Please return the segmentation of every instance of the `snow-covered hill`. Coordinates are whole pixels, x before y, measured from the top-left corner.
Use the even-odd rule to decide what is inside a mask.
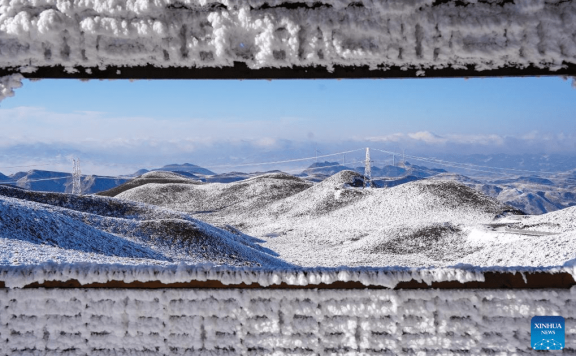
[[[284,173],[271,173],[228,184],[218,183],[210,183],[198,185],[182,184],[149,184],[128,190],[116,196],[117,198],[147,203],[167,207],[186,212],[200,218],[210,217],[204,220],[214,223],[228,224],[232,221],[238,221],[232,216],[249,215],[269,204],[307,189],[313,185],[301,179]]]
[[[424,178],[447,172],[442,169],[433,169],[404,162],[397,165],[386,165],[382,167],[375,166],[371,166],[372,177],[376,180],[382,180],[376,185],[380,187],[385,187],[397,185],[420,178]],[[330,162],[326,161],[312,164],[298,175],[308,181],[313,182],[320,182],[333,175],[342,171],[351,170],[361,174],[365,174],[365,167],[360,167],[352,168],[342,165],[337,162]]]
[[[466,264],[490,266],[495,265],[502,265],[504,261],[510,266],[519,266],[534,265],[538,266],[555,265],[563,265],[572,266],[576,265],[576,206],[541,215],[511,216],[501,219],[491,226],[488,233],[484,230],[470,230],[469,240],[473,244],[484,247],[478,251],[463,258],[461,262]]]
[[[462,175],[451,173],[444,173],[434,177],[431,179],[457,181],[497,199],[503,203],[510,205],[529,214],[541,214],[554,211],[576,205],[576,181],[565,174],[560,174],[548,178],[544,178],[537,176],[531,176],[527,177],[523,176],[503,179],[498,179],[482,178],[478,177],[473,179]]]
[[[186,214],[162,208],[105,197],[79,196],[57,193],[39,193],[12,187],[0,186],[0,264],[35,264],[48,261],[65,262],[84,262],[138,264],[163,264],[184,263],[193,264],[210,263],[218,265],[284,267],[289,265],[277,258],[275,253],[257,244],[258,240],[243,234],[231,227],[220,229],[192,218]]]
[[[429,168],[422,166],[417,165],[413,165],[408,162],[404,162],[396,165],[386,165],[381,168],[377,167],[372,167],[372,177],[398,178],[411,176],[420,178],[424,178],[447,172],[443,169]],[[364,173],[363,167],[359,167],[355,170],[359,173]]]
[[[352,171],[343,171],[317,184],[310,184],[298,178],[284,174],[261,176],[230,184],[205,184],[201,185],[153,184],[136,188],[120,194],[119,198],[145,202],[187,212],[202,220],[219,225],[230,224],[248,234],[266,241],[263,245],[279,253],[281,257],[294,264],[305,266],[359,266],[363,265],[380,266],[400,265],[417,266],[446,266],[461,263],[473,263],[481,265],[557,265],[576,258],[576,231],[567,224],[565,230],[555,232],[537,231],[525,225],[519,225],[507,215],[517,216],[520,212],[461,183],[448,180],[420,180],[385,189],[362,189],[362,176]],[[499,251],[492,246],[500,243],[507,243]],[[533,244],[538,247],[538,253],[528,252]],[[542,215],[542,219],[555,220],[554,215]],[[518,217],[529,223],[533,217]],[[546,250],[545,240],[551,245],[550,250]],[[561,214],[570,214],[570,210],[562,210]],[[515,245],[522,252],[514,252]]]
[[[194,174],[209,175],[214,175],[215,173],[205,168],[193,164],[186,163],[182,164],[169,164],[157,169],[153,169],[153,171],[163,171],[182,172],[186,172]]]
[[[30,264],[48,261],[138,264],[211,263],[222,265],[279,267],[291,265],[310,266],[448,266],[463,263],[483,266],[500,265],[543,266],[569,264],[576,260],[576,207],[537,216],[526,216],[493,198],[467,186],[482,182],[461,176],[448,180],[424,179],[382,189],[362,189],[364,176],[352,171],[342,171],[316,184],[285,173],[271,173],[231,183],[202,183],[171,172],[150,172],[120,187],[116,198],[35,192],[0,185],[0,264]]]
[[[299,176],[305,177],[306,176],[322,175],[329,176],[333,175],[344,170],[351,170],[351,168],[340,164],[337,162],[333,162],[326,161],[322,162],[316,162],[312,164],[300,173]]]
[[[127,190],[147,184],[157,183],[164,184],[168,183],[191,184],[202,184],[199,180],[192,179],[177,173],[160,171],[150,171],[136,178],[126,182],[125,183],[104,191],[98,193],[96,195],[113,197]]]

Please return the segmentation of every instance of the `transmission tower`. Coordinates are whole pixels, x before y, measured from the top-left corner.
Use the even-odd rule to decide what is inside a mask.
[[[74,164],[73,171],[72,194],[81,194],[81,177],[80,160],[76,158],[73,159]]]
[[[405,156],[405,151],[406,150],[402,149],[402,163],[404,167],[406,167]]]
[[[371,185],[371,164],[372,162],[370,158],[370,149],[366,147],[366,153],[365,168],[365,172],[364,177],[365,175],[364,183],[364,187],[370,187]]]

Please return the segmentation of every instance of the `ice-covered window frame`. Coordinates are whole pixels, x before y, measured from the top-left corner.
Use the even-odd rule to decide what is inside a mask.
[[[123,0],[106,2],[95,0],[1,0],[0,5],[0,77],[20,73],[29,78],[248,78],[357,78],[546,75],[576,76],[576,0],[252,0]]]

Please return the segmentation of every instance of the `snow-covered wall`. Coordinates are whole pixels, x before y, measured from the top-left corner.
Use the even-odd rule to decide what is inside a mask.
[[[124,283],[141,282],[158,282],[164,285],[179,283],[215,281],[225,285],[257,285],[261,287],[276,286],[284,284],[290,286],[314,286],[322,284],[329,285],[339,282],[358,282],[362,285],[395,288],[402,282],[414,281],[431,285],[435,282],[453,281],[462,283],[473,282],[485,282],[487,273],[495,274],[520,275],[526,284],[532,279],[532,273],[551,277],[557,274],[564,274],[576,281],[576,263],[570,261],[563,266],[551,267],[477,267],[466,265],[442,268],[420,268],[395,266],[390,267],[286,268],[272,268],[238,267],[206,265],[188,265],[184,264],[163,266],[86,263],[61,264],[52,262],[35,265],[0,266],[0,281],[6,288],[23,288],[35,283],[42,284],[49,281],[64,282],[75,280],[82,286],[95,283],[104,284],[114,281],[120,281]],[[549,284],[555,288],[566,288],[555,284],[560,282],[555,281]],[[572,285],[572,281],[566,281],[568,287]]]
[[[478,70],[529,66],[557,70],[564,64],[576,64],[576,1],[554,0],[479,1],[385,0],[131,0],[102,1],[91,0],[0,0],[0,68],[14,67],[26,72],[40,66],[61,65],[75,71],[74,67],[138,66],[150,64],[159,67],[209,67],[232,66],[234,61],[245,62],[250,68],[322,65],[329,69],[335,65],[354,66],[367,65],[373,68],[399,67],[420,69],[418,75],[425,75],[426,69],[457,68],[472,64]]]
[[[0,103],[4,98],[10,97],[14,95],[14,89],[20,88],[22,85],[22,81],[23,77],[20,73],[8,76],[0,77]]]
[[[571,290],[483,290],[452,291],[432,290],[419,291],[365,290],[210,290],[34,289],[0,289],[0,353],[4,355],[282,355],[417,355],[490,354],[507,355],[532,354],[530,347],[530,319],[536,315],[562,315],[566,320],[566,349],[574,351],[576,336],[576,292]]]

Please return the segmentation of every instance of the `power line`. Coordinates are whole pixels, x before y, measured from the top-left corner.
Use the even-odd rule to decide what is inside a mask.
[[[503,168],[447,161],[438,159],[403,154],[405,157],[416,160],[440,165],[450,167],[494,174],[511,175],[507,171],[524,172],[542,174],[555,174],[558,172],[550,172],[514,169],[510,168]],[[276,164],[284,163],[299,162],[321,158],[347,154],[365,150],[365,148],[358,149],[311,157],[278,161],[262,162],[239,164],[236,165],[232,164],[222,165],[202,166],[206,168],[229,167],[245,167]],[[60,177],[20,180],[4,182],[0,182],[0,184],[16,184],[20,182],[30,183],[35,182],[68,179],[72,178],[72,174],[71,176]],[[285,172],[293,172],[307,170],[315,170],[337,166],[341,164],[336,164],[327,166],[308,168],[303,168],[283,170]],[[128,180],[133,178],[124,176],[98,176],[99,179]],[[0,167],[2,168],[34,167],[51,165],[56,163],[46,163],[48,164],[27,165],[7,167]],[[388,154],[395,158],[396,152],[373,148],[373,150]],[[364,162],[355,160],[346,163],[351,164]],[[505,171],[503,172],[496,172],[480,168],[485,168],[495,170]],[[385,163],[385,161],[371,161],[374,163],[378,162]],[[84,175],[81,177],[87,177],[91,175]]]
[[[304,171],[317,170],[325,168],[335,167],[340,166],[344,166],[340,164],[335,164],[333,165],[323,166],[319,167],[315,167],[309,168],[310,167],[304,168],[295,169],[287,170],[281,170],[281,171],[286,173],[289,172]],[[365,161],[351,161],[348,163],[362,163]],[[348,167],[352,169],[354,167]]]
[[[465,168],[467,169],[479,172],[496,174],[500,176],[508,177],[513,176],[513,174],[508,172],[496,172],[478,169],[470,168]],[[443,164],[443,166],[458,168],[464,168],[459,166],[447,164]],[[386,162],[387,161],[382,161],[376,160],[375,163],[381,163],[385,164]],[[418,160],[422,161],[420,159],[416,159],[414,160]],[[399,167],[397,168],[401,168],[403,167]],[[448,172],[446,173],[450,173],[452,172]]]
[[[35,179],[31,179],[11,181],[0,181],[0,185],[23,183],[35,182],[44,181],[58,180],[65,179],[73,179],[73,176],[70,174],[69,176],[59,177],[47,178]],[[128,177],[116,176],[118,177],[110,176],[98,176],[99,179],[110,179],[115,180],[120,179],[129,180],[133,178]],[[84,178],[94,176],[92,175],[83,175]]]
[[[522,170],[509,168],[505,168],[486,166],[467,163],[463,163],[447,161],[433,158],[420,157],[416,156],[406,155],[406,157],[417,160],[446,165],[448,166],[451,165],[458,168],[465,168],[468,166],[473,167],[478,167],[482,168],[495,169],[509,171],[513,171],[530,173],[549,174],[556,174],[557,172],[534,171],[530,170]],[[381,152],[389,154],[395,154],[393,152],[379,149],[373,149]],[[498,173],[494,172],[484,171],[491,173]],[[469,168],[473,171],[475,169]],[[466,167],[460,167],[465,165]]]
[[[23,183],[34,182],[43,181],[58,180],[63,179],[67,179],[72,178],[71,174],[70,176],[60,177],[49,178],[30,180],[24,180]],[[7,184],[16,184],[20,182],[20,180],[16,180],[18,181],[10,181],[8,182],[0,181],[0,184],[6,185]]]
[[[27,183],[44,181],[48,181],[66,179],[73,179],[73,175],[72,174],[62,177],[45,178],[37,179],[30,179],[11,181],[0,181],[0,185],[7,185],[20,183]],[[310,167],[287,170],[281,170],[281,172],[294,172],[308,170],[316,170],[333,167],[342,166],[341,164],[336,164],[325,166],[308,168]],[[136,177],[116,176],[96,176],[100,179],[106,179],[117,180],[121,179],[127,181],[135,178]],[[351,161],[348,163],[362,163],[365,161],[359,161]],[[82,175],[83,178],[90,177],[94,175]],[[352,169],[354,167],[348,167]]]
[[[328,157],[342,154],[355,152],[365,150],[365,148],[361,148],[359,149],[353,150],[335,153],[311,157],[296,159],[279,161],[254,163],[233,165],[233,164],[224,165],[202,166],[205,168],[213,168],[234,167],[240,167],[262,165],[275,164],[295,162],[310,160],[315,160],[313,159]]]
[[[242,164],[211,165],[205,166],[206,165],[201,166],[204,168],[235,167],[240,167],[262,165],[275,164],[295,162],[303,161],[333,156],[365,150],[362,148],[358,149],[352,150],[323,155],[316,155],[313,157],[311,157],[279,161],[262,162]],[[54,165],[57,164],[63,164],[60,162],[58,163],[55,162],[51,163],[31,165],[14,166],[0,167],[0,169],[17,168],[33,167]],[[129,167],[133,168],[138,166],[135,165],[124,165],[114,164],[111,166],[118,167]]]
[[[456,168],[462,168],[474,171],[486,173],[496,174],[500,174],[505,176],[509,176],[510,174],[511,173],[503,172],[497,172],[479,169],[467,167],[463,167],[459,165],[458,164],[458,163],[454,164],[446,163],[440,163],[444,166]],[[427,162],[440,164],[436,162],[428,160],[428,159],[416,157],[408,157],[415,160]]]

